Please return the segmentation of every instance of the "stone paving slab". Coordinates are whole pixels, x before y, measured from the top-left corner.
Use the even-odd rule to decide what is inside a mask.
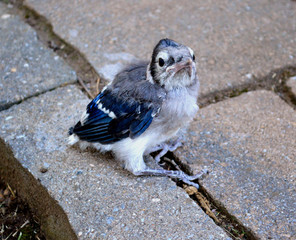
[[[257,91],[248,93],[201,109],[185,135],[186,145],[176,152],[177,156],[194,169],[198,169],[205,166],[209,167],[210,173],[203,181],[203,185],[212,196],[223,204],[231,214],[237,217],[244,225],[249,227],[263,239],[296,239],[296,150],[296,116],[295,111],[277,96],[271,92],[263,91]]]
[[[67,147],[66,142],[68,128],[80,118],[82,112],[89,101],[76,86],[66,86],[27,100],[0,113],[0,123],[1,129],[0,136],[11,148],[16,158],[34,177],[39,182],[47,189],[50,194],[60,205],[66,213],[73,228],[79,239],[145,239],[149,238],[156,239],[230,239],[188,196],[183,189],[176,187],[175,183],[168,178],[136,177],[126,171],[109,155],[103,155],[93,150],[82,151],[76,147]],[[35,191],[29,194],[39,196]]]
[[[77,79],[74,71],[60,58],[50,50],[45,47],[38,41],[36,33],[32,28],[20,20],[19,17],[9,14],[9,10],[4,3],[0,3],[0,88],[0,110],[8,108],[11,105],[29,97],[46,91],[68,83],[74,83]]]
[[[290,64],[296,64],[296,2],[284,0],[261,0],[231,1],[227,0],[219,1],[194,1],[186,0],[181,2],[177,0],[165,1],[125,1],[121,0],[111,1],[77,1],[67,0],[63,1],[55,0],[42,1],[38,0],[25,0],[25,4],[47,18],[52,24],[55,32],[80,50],[97,70],[106,78],[112,78],[117,70],[121,68],[123,63],[132,61],[134,57],[149,60],[153,47],[161,38],[168,37],[192,47],[196,52],[199,62],[199,73],[201,81],[201,95],[231,87],[240,84],[250,82],[253,75],[265,75],[272,69],[278,68]]]

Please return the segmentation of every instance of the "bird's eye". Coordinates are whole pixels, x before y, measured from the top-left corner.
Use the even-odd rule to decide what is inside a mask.
[[[159,58],[158,62],[160,67],[163,67],[164,65],[164,59],[160,58]]]
[[[195,57],[194,53],[192,57],[193,61],[195,61]]]

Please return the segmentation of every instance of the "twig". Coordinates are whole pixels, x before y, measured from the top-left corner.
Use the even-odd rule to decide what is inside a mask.
[[[192,186],[188,186],[184,184],[184,185],[188,187],[184,187],[185,191],[190,195],[195,195],[201,207],[205,210],[206,214],[210,216],[216,223],[221,223],[219,219],[217,219],[217,218],[213,212],[211,211],[209,202],[208,201],[196,188]]]
[[[208,200],[199,192],[196,192],[195,195],[196,197],[199,201],[201,205],[205,210],[206,214],[210,216],[212,218],[213,218],[216,223],[220,223],[220,220],[218,220],[214,213],[211,211]]]
[[[15,237],[16,235],[19,231],[20,230],[26,225],[29,223],[29,220],[26,220],[24,224],[22,225],[21,226],[16,232],[14,232],[12,236]]]
[[[28,219],[20,228],[21,229],[26,225],[30,222],[29,221]]]
[[[7,185],[14,199],[16,197],[15,194],[7,182]]]
[[[18,207],[17,205],[15,212],[14,211],[14,216],[16,216],[17,215]]]
[[[7,236],[8,237],[3,240],[8,240],[12,234],[14,232],[12,232]]]
[[[240,239],[238,238],[231,233],[230,231],[225,228],[224,229],[225,231],[235,239]]]
[[[4,225],[3,222],[1,228],[0,232],[2,235],[3,237],[4,229]]]
[[[98,94],[99,93],[99,89],[100,81],[101,80],[99,76],[96,83],[96,93]]]
[[[78,79],[78,80],[81,85],[90,97],[93,99],[94,97],[88,89],[84,83],[80,78],[79,76]]]

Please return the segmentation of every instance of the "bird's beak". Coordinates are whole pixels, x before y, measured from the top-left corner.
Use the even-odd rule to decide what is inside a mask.
[[[187,68],[188,73],[191,73],[192,67],[192,60],[190,59],[187,59],[183,60],[174,64],[171,66],[167,67],[166,72],[172,72],[176,73],[183,69],[186,69]]]

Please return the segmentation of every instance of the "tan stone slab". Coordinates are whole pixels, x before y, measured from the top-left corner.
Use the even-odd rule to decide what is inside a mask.
[[[74,147],[68,147],[66,143],[67,131],[80,117],[89,101],[76,86],[67,86],[30,99],[5,111],[0,112],[0,123],[1,129],[0,136],[11,148],[16,159],[25,169],[33,175],[35,181],[25,194],[29,199],[42,197],[34,186],[41,184],[65,211],[70,223],[79,239],[216,239],[230,239],[222,229],[217,226],[181,188],[177,187],[175,183],[168,178],[146,177],[135,177],[127,171],[122,169],[121,165],[109,155],[103,155],[95,151],[87,150],[83,151]],[[10,166],[7,159],[1,159],[0,164],[1,174],[5,174],[2,164]],[[12,175],[5,178],[12,177],[11,182],[15,181],[16,177]],[[53,223],[58,216],[50,216]],[[50,210],[45,217],[49,218]],[[15,170],[13,175],[20,170]],[[44,203],[48,201],[44,198]]]
[[[111,78],[118,69],[125,63],[133,60],[133,56],[143,59],[149,59],[154,46],[161,38],[168,37],[187,45],[194,49],[198,58],[201,83],[201,91],[202,95],[213,91],[227,88],[240,84],[250,82],[253,75],[264,75],[272,69],[296,63],[296,2],[284,0],[262,0],[230,1],[226,0],[218,1],[194,1],[186,0],[181,2],[177,0],[165,1],[154,0],[150,1],[128,1],[118,0],[114,1],[68,0],[63,1],[55,0],[42,1],[38,0],[25,0],[25,4],[34,9],[40,14],[45,16],[52,24],[55,32],[83,52],[94,67],[106,78]]]
[[[202,181],[203,185],[214,197],[225,205],[229,212],[238,218],[244,225],[249,227],[263,239],[296,239],[296,233],[296,122],[296,112],[276,95],[271,92],[263,91],[257,91],[248,93],[201,109],[185,135],[185,146],[176,152],[183,161],[189,163],[194,170],[206,166],[210,169],[210,174]]]

